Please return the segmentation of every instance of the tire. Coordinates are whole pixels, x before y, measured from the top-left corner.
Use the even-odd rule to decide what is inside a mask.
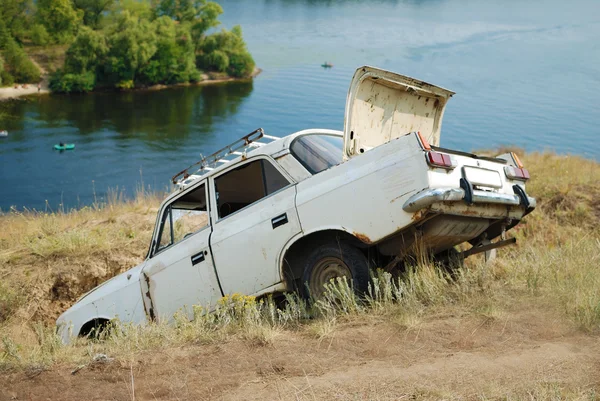
[[[324,284],[329,283],[330,280],[337,277],[345,277],[351,282],[356,293],[360,295],[366,292],[368,288],[369,278],[369,272],[368,261],[362,252],[357,248],[344,241],[330,242],[317,246],[308,256],[305,263],[301,284],[301,295],[307,299],[313,298],[316,299],[320,298],[324,291]]]

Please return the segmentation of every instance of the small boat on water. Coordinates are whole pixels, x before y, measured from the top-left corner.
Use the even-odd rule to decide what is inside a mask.
[[[326,62],[322,64],[321,67],[326,68],[332,68],[333,66],[333,64]]]
[[[8,136],[8,132],[6,130],[2,130],[1,132],[0,130],[0,137],[6,137]]]
[[[75,144],[65,144],[61,142],[62,143],[56,144],[53,146],[54,150],[72,150],[75,148]]]

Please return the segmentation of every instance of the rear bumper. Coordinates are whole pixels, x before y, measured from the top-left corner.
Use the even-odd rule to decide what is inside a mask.
[[[525,193],[524,197],[517,194],[512,195],[479,190],[472,190],[468,197],[464,188],[435,188],[425,190],[410,197],[403,206],[403,210],[410,213],[414,213],[435,203],[442,202],[450,202],[465,201],[469,204],[498,204],[510,206],[517,206],[522,205],[527,209],[526,214],[536,207],[536,198],[529,197]]]

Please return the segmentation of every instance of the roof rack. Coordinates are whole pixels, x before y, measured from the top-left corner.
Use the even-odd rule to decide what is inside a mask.
[[[212,170],[222,164],[230,162],[239,156],[245,156],[249,148],[258,148],[281,138],[272,136],[265,134],[263,128],[258,129],[246,135],[208,156],[191,165],[173,176],[171,180],[173,184],[181,186],[183,181],[193,175],[198,176]],[[190,174],[189,170],[199,165],[198,169]],[[259,142],[262,138],[270,140],[270,142]]]

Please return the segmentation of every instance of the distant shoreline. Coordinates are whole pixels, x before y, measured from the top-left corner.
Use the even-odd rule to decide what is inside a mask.
[[[231,77],[222,77],[217,74],[205,73],[202,74],[203,81],[195,82],[179,83],[170,85],[160,84],[144,87],[135,88],[127,90],[116,90],[98,89],[88,93],[109,92],[126,92],[149,91],[156,91],[176,87],[199,86],[215,84],[231,82],[241,82],[250,80],[259,75],[263,70],[259,68],[255,68],[253,72],[250,76],[241,78]],[[39,90],[36,84],[18,84],[16,89],[14,86],[10,87],[0,87],[0,102],[5,101],[14,100],[24,96],[48,94],[52,93],[48,86],[47,77],[44,77]]]
[[[230,82],[241,82],[250,80],[254,78],[259,75],[263,70],[259,68],[255,68],[253,72],[250,76],[241,78],[231,77],[219,77],[211,78],[210,74],[203,73],[202,75],[203,81],[194,82],[180,83],[168,85],[160,84],[153,85],[146,87],[135,88],[128,91],[154,91],[166,89],[174,87],[178,87],[199,86],[207,85]]]

